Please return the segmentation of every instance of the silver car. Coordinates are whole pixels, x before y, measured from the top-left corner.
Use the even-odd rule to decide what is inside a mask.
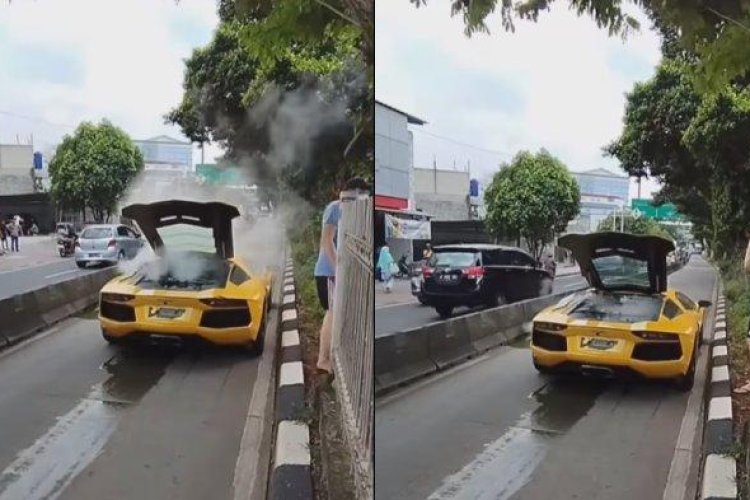
[[[80,235],[75,247],[75,259],[78,267],[83,268],[89,263],[115,263],[121,260],[134,258],[144,245],[141,235],[131,228],[120,224],[108,224],[104,225],[92,225],[86,226]]]

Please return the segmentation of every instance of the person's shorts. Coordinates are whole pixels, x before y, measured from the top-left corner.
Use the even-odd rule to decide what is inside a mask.
[[[328,311],[333,302],[335,282],[333,277],[319,276],[315,277],[318,296],[321,306],[324,310]]]

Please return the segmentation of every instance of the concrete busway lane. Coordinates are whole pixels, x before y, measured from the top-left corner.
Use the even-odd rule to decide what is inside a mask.
[[[391,333],[411,329],[426,324],[441,321],[434,308],[421,305],[415,300],[406,304],[385,306],[375,309],[375,336],[379,337]],[[585,282],[584,278],[578,274],[574,275],[561,276],[555,279],[553,293],[561,292],[583,286]],[[454,312],[455,316],[470,313],[472,309],[464,308],[459,308]]]
[[[0,499],[4,500],[50,498],[226,499],[231,497],[235,466],[259,361],[238,350],[203,347],[188,348],[164,343],[126,347],[108,346],[101,337],[97,320],[73,318],[62,323],[53,331],[0,355]]]
[[[437,376],[388,395],[376,402],[376,472],[375,483],[376,499],[389,500],[430,498],[519,499],[662,499],[670,470],[689,395],[678,391],[670,383],[642,381],[630,382],[583,377],[546,378],[533,369],[526,341],[513,346],[501,348]],[[670,276],[670,283],[696,300],[710,299],[715,283],[715,270],[696,256],[687,267]],[[693,447],[694,459],[688,483],[688,495],[695,492],[698,447]],[[696,387],[691,396],[700,398],[701,387]],[[699,428],[691,441],[699,440]]]
[[[53,284],[71,279],[84,274],[94,272],[102,268],[101,266],[91,266],[85,269],[79,269],[76,265],[73,257],[65,258],[56,257],[60,260],[36,266],[15,270],[0,271],[0,299],[38,289]],[[5,256],[0,258],[9,258]]]

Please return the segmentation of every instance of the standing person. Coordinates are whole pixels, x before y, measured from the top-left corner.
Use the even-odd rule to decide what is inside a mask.
[[[9,230],[11,241],[11,251],[19,252],[19,239],[21,232],[21,226],[16,220],[12,220],[9,226]]]
[[[393,284],[393,270],[394,260],[389,250],[389,246],[382,246],[378,262],[378,266],[381,270],[381,274],[384,282],[384,291],[389,294],[392,290]]]
[[[428,242],[423,250],[422,255],[424,262],[426,263],[432,257],[433,253],[430,242],[429,244]]]
[[[9,251],[8,239],[9,235],[5,222],[1,218],[0,221],[0,253],[4,253],[5,251]]]
[[[353,191],[364,194],[369,192],[369,185],[362,177],[354,177],[348,181],[338,199],[329,203],[323,212],[319,255],[315,268],[314,273],[318,295],[322,308],[326,311],[320,331],[320,341],[317,367],[319,372],[332,374],[331,353],[331,341],[333,318],[332,312],[337,260],[336,255],[338,226],[341,216],[341,199],[345,192]]]
[[[556,263],[552,254],[550,252],[545,259],[544,263],[543,265],[545,270],[549,272],[552,276],[553,277],[555,277],[556,271]]]

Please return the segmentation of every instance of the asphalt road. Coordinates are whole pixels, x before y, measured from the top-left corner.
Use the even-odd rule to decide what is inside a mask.
[[[549,378],[539,375],[532,366],[527,341],[499,349],[459,367],[385,397],[376,403],[375,442],[375,498],[384,500],[470,498],[477,500],[557,498],[561,499],[612,500],[627,499],[662,500],[670,476],[670,493],[676,476],[673,456],[687,478],[676,482],[684,490],[677,498],[695,498],[700,430],[697,418],[700,408],[702,378],[690,394],[679,392],[670,383],[630,382],[583,377]],[[696,299],[711,299],[716,272],[696,255],[686,267],[670,276],[670,284]],[[684,432],[680,431],[690,401],[688,417]],[[693,446],[683,461],[685,442]],[[701,361],[708,351],[704,345]]]
[[[65,281],[86,273],[94,272],[102,267],[92,267],[82,270],[77,267],[73,258],[56,258],[60,260],[36,266],[16,270],[0,271],[0,299],[41,288],[59,282]],[[7,259],[7,256],[2,258]]]
[[[416,302],[405,304],[385,306],[375,309],[375,336],[377,337],[417,327],[424,324],[441,321],[434,308],[424,306]],[[585,279],[578,274],[557,277],[554,281],[553,293],[574,289],[585,284]],[[471,312],[470,308],[460,308],[455,310],[454,317]]]
[[[152,499],[231,499],[234,471],[260,360],[238,350],[161,344],[127,347],[111,347],[101,338],[98,321],[81,317],[67,320],[51,331],[18,348],[0,354],[0,500],[125,498]]]

